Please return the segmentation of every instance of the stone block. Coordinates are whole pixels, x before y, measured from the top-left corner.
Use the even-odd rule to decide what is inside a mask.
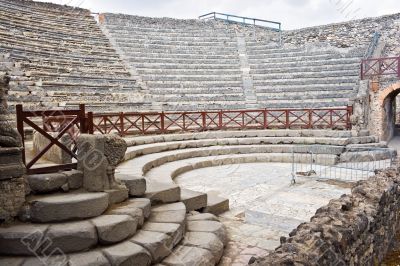
[[[62,173],[67,177],[68,185],[70,189],[78,189],[82,187],[83,183],[83,174],[81,171],[75,170],[69,170],[71,171],[66,171]]]
[[[49,255],[53,253],[59,253],[58,251],[65,253],[80,252],[89,249],[97,244],[98,240],[96,229],[91,222],[83,221],[81,222],[76,222],[56,224],[50,226],[46,233],[45,237],[51,240],[51,244],[50,247],[46,249],[41,253]]]
[[[59,194],[48,196],[35,197],[29,201],[30,209],[30,218],[32,221],[41,223],[48,222],[59,222],[77,219],[82,219],[94,217],[101,215],[108,207],[109,200],[108,198],[108,194],[104,193],[77,193],[75,194],[70,193],[66,194]]]
[[[132,175],[124,174],[116,174],[116,179],[124,184],[129,190],[129,195],[133,197],[137,197],[142,196],[145,194],[146,188],[146,180],[142,177],[137,177]]]
[[[109,260],[113,266],[138,265],[150,265],[152,261],[152,258],[148,251],[139,245],[136,244],[129,241],[126,241],[119,244],[109,247],[101,249],[105,255]]]
[[[185,246],[196,247],[205,249],[209,251],[213,254],[214,257],[214,261],[218,263],[219,262],[221,258],[223,253],[224,247],[223,243],[221,241],[215,234],[206,232],[187,232],[181,244]]]
[[[89,252],[76,253],[69,255],[69,265],[72,266],[107,266],[109,265],[109,261],[107,259],[101,252],[97,251],[87,251]]]
[[[68,182],[67,177],[67,176],[62,173],[53,173],[49,174],[41,174],[31,175],[27,176],[28,183],[31,190],[36,193],[47,193],[60,190],[62,186]]]
[[[140,230],[130,239],[130,241],[137,244],[142,246],[148,250],[152,256],[153,263],[161,262],[161,260],[171,254],[172,248],[172,241],[171,237],[166,234],[158,232],[155,232]]]
[[[128,215],[102,215],[91,220],[95,227],[96,228],[100,244],[107,245],[120,242],[125,239],[129,237],[134,235],[136,231],[138,221],[134,219]]]

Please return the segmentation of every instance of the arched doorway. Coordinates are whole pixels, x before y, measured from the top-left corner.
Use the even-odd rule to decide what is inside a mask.
[[[396,99],[400,99],[399,97],[397,97],[400,93],[400,82],[396,82],[383,90],[379,93],[379,102],[380,124],[380,135],[382,140],[389,141],[394,137],[398,136],[400,140],[400,121],[397,116],[398,105],[400,108],[400,102],[396,101]],[[374,126],[379,126],[377,125],[371,125]]]

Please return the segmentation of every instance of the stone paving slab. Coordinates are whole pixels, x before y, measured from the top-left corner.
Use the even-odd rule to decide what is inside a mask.
[[[298,178],[295,185],[291,185],[291,164],[273,163],[251,163],[239,165],[225,165],[194,170],[175,177],[177,184],[189,189],[205,192],[214,192],[230,199],[231,209],[218,217],[226,227],[227,231],[228,244],[220,265],[242,265],[247,263],[251,256],[265,254],[270,250],[274,250],[280,243],[280,237],[287,235],[302,222],[307,221],[319,207],[328,203],[330,199],[337,198],[350,191],[350,184],[345,182],[335,182],[308,177]],[[191,216],[187,217],[189,223]]]

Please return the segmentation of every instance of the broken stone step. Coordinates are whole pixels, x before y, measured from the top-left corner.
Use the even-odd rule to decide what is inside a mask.
[[[174,184],[166,183],[151,182],[147,182],[147,189],[145,195],[146,198],[150,199],[153,204],[158,203],[167,203],[176,202],[180,200],[180,187]]]
[[[125,185],[129,190],[129,195],[133,197],[139,197],[144,195],[146,191],[146,180],[142,177],[137,177],[132,175],[126,174],[116,174],[116,179],[120,181],[125,184]]]
[[[27,215],[32,222],[42,223],[53,222],[59,222],[73,220],[80,220],[99,216],[109,207],[109,195],[106,193],[69,193],[67,194],[57,194],[42,196],[34,196],[27,200],[29,206],[29,210]]]
[[[30,188],[33,193],[48,193],[62,190],[63,191],[67,191],[71,189],[78,189],[82,187],[83,173],[80,171],[74,170],[69,171],[49,174],[44,174],[28,175],[27,178],[28,184]]]
[[[198,192],[186,189],[181,189],[181,194],[180,201],[184,203],[187,211],[192,211],[199,210],[203,208],[207,207],[207,195],[206,193]]]
[[[217,264],[219,262],[222,256],[224,248],[224,244],[221,241],[215,234],[206,232],[186,232],[185,237],[182,242],[181,245],[185,246],[194,247],[205,249],[209,251],[213,254],[214,260]]]
[[[206,232],[215,234],[221,241],[225,246],[227,242],[227,233],[225,227],[221,222],[213,221],[209,221],[205,220],[207,221],[188,221],[187,224],[187,231],[190,232]]]
[[[172,241],[172,245],[175,247],[182,239],[184,235],[185,231],[185,225],[173,223],[160,223],[146,222],[142,228],[142,230],[147,231],[164,233],[171,237]]]
[[[167,204],[160,205],[153,208],[152,209],[151,214],[148,220],[149,222],[160,223],[175,223],[184,226],[186,222],[186,208],[184,204],[180,202],[179,203]]]
[[[151,212],[151,202],[149,199],[145,198],[133,198],[135,199],[130,199],[123,203],[123,205],[128,206],[134,208],[138,208],[142,210],[144,218],[146,219],[150,216]]]
[[[126,241],[119,244],[106,248],[102,249],[103,253],[109,261],[109,264],[118,266],[127,265],[131,265],[146,266],[151,264],[152,258],[150,254],[146,249],[141,246],[130,241]]]
[[[205,249],[195,247],[179,245],[172,251],[171,255],[162,261],[162,265],[171,266],[184,266],[188,265],[205,266],[212,266],[216,265],[213,254],[209,251]]]
[[[105,191],[109,196],[109,204],[111,207],[111,205],[123,202],[129,198],[129,191],[127,188],[123,187],[119,188],[106,190]]]
[[[192,212],[187,215],[187,221],[202,221],[206,220],[213,221],[219,221],[217,217],[214,215],[210,213],[198,213]]]
[[[170,255],[173,247],[173,242],[171,237],[165,233],[155,232],[140,230],[130,239],[130,241],[143,247],[148,251],[149,251],[152,257],[152,262],[154,263],[161,262],[161,260]]]
[[[213,215],[218,215],[225,212],[229,210],[229,199],[223,198],[219,196],[212,193],[207,193],[207,205],[203,210],[203,212],[210,213],[215,214]]]
[[[99,250],[93,250],[95,251],[90,251],[86,252],[71,254],[69,256],[69,266],[79,266],[88,265],[105,266],[110,265],[110,263],[106,256]]]
[[[48,255],[54,254],[79,252],[84,251],[99,245],[109,245],[118,243],[134,235],[136,232],[138,221],[127,215],[104,215],[84,221],[49,224],[20,224],[5,228],[5,227],[0,228],[0,255],[7,255],[32,256],[38,253]],[[32,243],[36,244],[32,250]]]
[[[145,218],[144,213],[147,213],[150,206],[147,207],[145,203],[143,202],[140,207],[136,204],[127,202],[125,202],[118,204],[114,205],[109,208],[105,214],[110,215],[127,215],[129,216],[137,222],[139,229],[144,224]]]

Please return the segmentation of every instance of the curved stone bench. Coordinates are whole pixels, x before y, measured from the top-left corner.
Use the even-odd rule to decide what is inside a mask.
[[[237,138],[252,137],[312,137],[319,138],[323,137],[330,138],[351,138],[352,134],[351,131],[318,130],[281,130],[248,130],[240,131],[236,130],[228,131],[210,131],[190,133],[168,134],[162,135],[140,136],[129,138],[125,138],[128,146],[132,146],[146,144],[164,142],[188,140],[211,139]],[[365,135],[357,138],[370,137],[370,136]]]
[[[120,174],[123,174],[136,177],[145,175],[149,170],[168,162],[176,161],[190,158],[223,155],[243,154],[260,153],[284,153],[288,156],[292,154],[293,150],[296,146],[294,145],[234,145],[230,146],[216,146],[200,148],[191,148],[180,150],[175,150],[145,155],[139,157],[125,162],[119,165],[117,169]],[[324,149],[316,149],[315,153],[326,154],[339,155],[346,149],[342,146],[331,146],[327,145]],[[301,153],[303,152],[295,150],[296,153]],[[304,152],[307,153],[306,149]]]
[[[230,145],[264,145],[269,144],[274,145],[281,144],[314,145],[321,145],[344,146],[350,143],[352,139],[346,138],[333,138],[323,137],[319,138],[307,137],[241,137],[239,138],[204,139],[196,140],[180,140],[165,142],[145,144],[134,146],[128,148],[125,156],[125,160],[129,160],[139,156],[154,153],[158,153],[166,151],[182,149]],[[367,142],[373,139],[366,139]]]

